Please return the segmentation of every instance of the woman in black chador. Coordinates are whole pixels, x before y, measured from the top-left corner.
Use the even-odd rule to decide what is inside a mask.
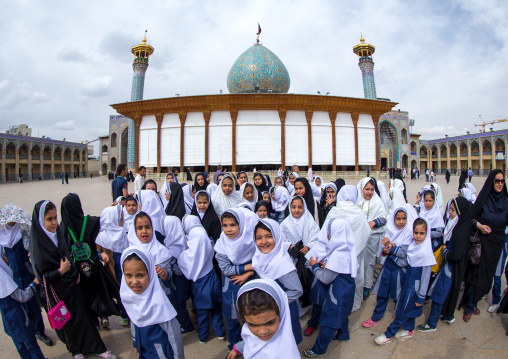
[[[101,318],[102,326],[105,327],[109,326],[108,316],[115,315],[120,315],[119,307],[117,303],[120,303],[119,291],[119,287],[116,282],[106,270],[101,261],[108,262],[110,258],[103,252],[100,259],[96,246],[95,241],[100,229],[100,218],[94,216],[84,215],[80,200],[77,194],[71,193],[63,198],[60,211],[62,220],[60,224],[64,238],[73,258],[78,272],[80,273],[81,281],[80,287],[87,306],[95,318]]]
[[[92,353],[97,354],[103,358],[116,359],[116,356],[107,350],[92,319],[92,315],[85,302],[81,292],[79,283],[82,277],[79,273],[73,260],[57,219],[57,213],[55,205],[49,201],[40,201],[35,206],[32,217],[30,249],[30,254],[32,265],[38,280],[43,286],[46,282],[51,308],[57,304],[55,299],[51,293],[50,285],[60,300],[63,301],[71,314],[71,318],[60,330],[56,330],[58,337],[66,346],[68,351],[77,359],[83,358],[83,354]],[[43,295],[44,308],[47,309],[47,298]]]

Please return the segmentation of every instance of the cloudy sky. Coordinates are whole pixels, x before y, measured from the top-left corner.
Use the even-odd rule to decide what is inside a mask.
[[[144,98],[148,99],[184,95],[197,95],[227,92],[226,80],[229,69],[240,54],[254,43],[258,21],[262,28],[261,41],[283,61],[291,77],[291,93],[331,92],[335,96],[363,97],[361,74],[352,47],[358,43],[361,31],[368,42],[376,46],[374,57],[377,95],[399,103],[398,107],[417,121],[414,131],[428,138],[462,134],[467,130],[478,131],[479,115],[486,121],[508,117],[508,48],[508,3],[494,0],[434,1],[309,1],[218,1],[193,0],[141,1],[120,0],[98,1],[17,0],[3,3],[0,27],[0,131],[13,124],[26,123],[33,128],[33,135],[78,141],[91,140],[107,133],[109,115],[116,114],[109,104],[129,101],[132,81],[132,46],[139,43],[148,28],[148,43],[155,48],[146,76]],[[507,128],[501,124],[494,129]]]

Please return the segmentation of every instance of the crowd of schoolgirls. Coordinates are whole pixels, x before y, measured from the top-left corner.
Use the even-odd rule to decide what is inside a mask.
[[[373,314],[362,326],[367,328],[379,325],[390,300],[395,301],[395,319],[375,342],[380,345],[413,337],[415,329],[421,332],[435,331],[439,320],[453,324],[460,291],[464,291],[459,306],[464,308],[464,322],[479,312],[476,303],[493,288],[493,302],[488,311],[508,312],[508,295],[501,299],[501,279],[508,243],[504,234],[508,220],[508,196],[503,174],[497,170],[490,174],[478,196],[472,197],[477,190],[460,181],[459,196],[444,204],[441,189],[435,182],[418,192],[415,206],[408,203],[403,178],[390,179],[388,190],[382,182],[369,177],[363,178],[356,186],[346,185],[343,179],[324,184],[321,177],[301,177],[295,172],[275,178],[273,186],[270,177],[256,171],[251,183],[243,170],[235,176],[218,171],[212,177],[206,172],[197,174],[192,184],[179,184],[170,172],[161,186],[148,179],[135,194],[119,197],[97,217],[84,214],[78,194],[68,194],[61,203],[59,224],[56,205],[47,200],[36,203],[32,216],[10,203],[0,210],[0,244],[4,261],[0,261],[0,307],[5,332],[12,338],[21,358],[44,358],[36,339],[54,345],[45,332],[40,306],[48,313],[49,322],[74,358],[81,359],[91,352],[103,358],[117,358],[105,346],[97,329],[109,327],[109,316],[120,316],[122,325],[131,328],[134,349],[140,358],[185,358],[182,336],[195,331],[202,345],[209,340],[211,327],[218,340],[228,340],[229,358],[300,358],[298,344],[320,327],[314,345],[302,352],[307,357],[323,357],[332,340],[349,340],[349,316],[374,292],[377,302]],[[431,312],[426,322],[415,327],[424,304],[431,301]],[[311,310],[306,327],[302,330],[299,318]],[[383,267],[376,278],[374,268],[379,262]]]

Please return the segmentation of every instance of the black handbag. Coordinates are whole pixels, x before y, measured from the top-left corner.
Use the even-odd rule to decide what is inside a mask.
[[[474,236],[470,236],[470,244],[468,252],[468,263],[472,265],[477,265],[480,263],[481,255],[481,242],[479,234],[479,231],[477,231]]]

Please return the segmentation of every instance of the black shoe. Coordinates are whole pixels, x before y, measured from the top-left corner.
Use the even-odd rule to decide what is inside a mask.
[[[48,346],[53,346],[54,344],[52,340],[44,333],[42,334],[36,334],[37,338],[42,341],[42,342]]]
[[[194,328],[190,330],[184,330],[183,328],[179,328],[181,329],[181,334],[191,333],[195,331],[195,330]]]

